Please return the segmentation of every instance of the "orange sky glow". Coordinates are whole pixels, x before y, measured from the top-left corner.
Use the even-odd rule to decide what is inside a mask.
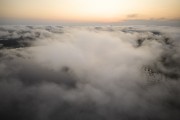
[[[114,22],[126,20],[137,19],[179,19],[180,17],[180,0],[1,0],[0,3],[0,16],[1,18],[28,19],[38,19],[62,21],[95,22]]]

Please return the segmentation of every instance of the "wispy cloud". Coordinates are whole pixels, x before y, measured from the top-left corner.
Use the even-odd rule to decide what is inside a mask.
[[[129,14],[128,13],[127,18],[135,18],[139,17],[139,14]]]

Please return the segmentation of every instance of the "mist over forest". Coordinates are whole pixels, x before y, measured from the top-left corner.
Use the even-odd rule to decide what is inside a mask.
[[[14,26],[2,25],[0,28],[0,119],[3,120],[137,120],[179,120],[180,116],[180,42],[180,27],[154,26],[85,26],[81,27],[55,26]]]

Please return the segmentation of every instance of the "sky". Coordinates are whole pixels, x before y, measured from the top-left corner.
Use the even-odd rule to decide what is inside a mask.
[[[100,22],[104,23],[113,22],[119,22],[127,20],[164,20],[175,20],[180,19],[180,0],[0,0],[0,19],[17,20],[44,20],[49,21],[82,22]]]

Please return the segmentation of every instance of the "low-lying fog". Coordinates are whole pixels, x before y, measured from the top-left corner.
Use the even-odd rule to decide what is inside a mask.
[[[137,120],[179,120],[180,116],[180,39],[180,27],[138,26],[120,27],[122,26],[76,27],[48,26],[1,26],[0,29],[0,119],[3,120]]]

